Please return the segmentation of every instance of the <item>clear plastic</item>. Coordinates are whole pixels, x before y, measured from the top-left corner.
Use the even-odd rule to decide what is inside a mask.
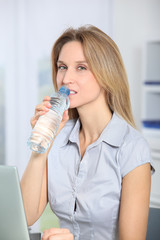
[[[48,112],[44,115],[41,116],[38,120],[35,126],[32,131],[31,136],[28,141],[28,144],[31,150],[36,152],[39,153],[43,153],[47,150],[51,143],[54,138],[54,137],[57,132],[62,119],[63,114],[66,109],[68,109],[69,105],[69,100],[68,96],[70,92],[68,88],[62,86],[60,90],[52,95],[51,98],[50,102],[52,106]]]

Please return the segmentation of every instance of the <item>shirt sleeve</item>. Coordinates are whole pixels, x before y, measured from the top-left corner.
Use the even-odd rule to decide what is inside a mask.
[[[137,167],[147,163],[150,163],[151,167],[151,173],[153,174],[155,170],[151,159],[151,155],[149,146],[147,142],[143,137],[138,137],[140,138],[133,139],[128,142],[124,143],[120,150],[119,155],[119,161],[121,173],[122,178]]]

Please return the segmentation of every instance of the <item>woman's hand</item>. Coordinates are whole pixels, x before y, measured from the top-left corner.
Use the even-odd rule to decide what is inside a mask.
[[[45,96],[41,104],[38,104],[35,109],[35,113],[33,117],[32,117],[30,121],[32,128],[34,128],[34,127],[40,116],[41,116],[45,114],[49,111],[52,106],[50,103],[51,97],[47,96]],[[69,110],[66,110],[63,115],[63,116],[59,129],[57,133],[57,135],[59,131],[64,127],[65,123],[69,120],[68,111]]]
[[[51,107],[50,101],[51,99],[51,97],[47,96],[45,96],[42,103],[37,105],[35,109],[35,113],[33,117],[32,117],[30,121],[32,127],[33,129],[35,125],[40,116],[41,116],[48,112]]]
[[[45,230],[42,237],[42,240],[73,240],[74,238],[72,233],[67,229],[55,228],[50,228],[52,229]]]

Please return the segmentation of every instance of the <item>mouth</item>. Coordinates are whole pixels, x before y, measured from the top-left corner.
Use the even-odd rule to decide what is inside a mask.
[[[73,90],[70,90],[70,95],[74,95],[78,93],[77,92]]]

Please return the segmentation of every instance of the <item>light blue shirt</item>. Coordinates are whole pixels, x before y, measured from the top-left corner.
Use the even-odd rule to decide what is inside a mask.
[[[129,124],[114,113],[110,122],[103,131],[98,140],[88,146],[81,162],[79,138],[80,120],[69,120],[55,139],[48,159],[48,197],[50,205],[53,211],[58,216],[61,228],[68,228],[73,234],[75,240],[111,240],[118,239],[118,223],[122,180],[124,176],[137,167],[146,163],[151,162],[150,151],[147,143],[140,133],[129,125]]]

